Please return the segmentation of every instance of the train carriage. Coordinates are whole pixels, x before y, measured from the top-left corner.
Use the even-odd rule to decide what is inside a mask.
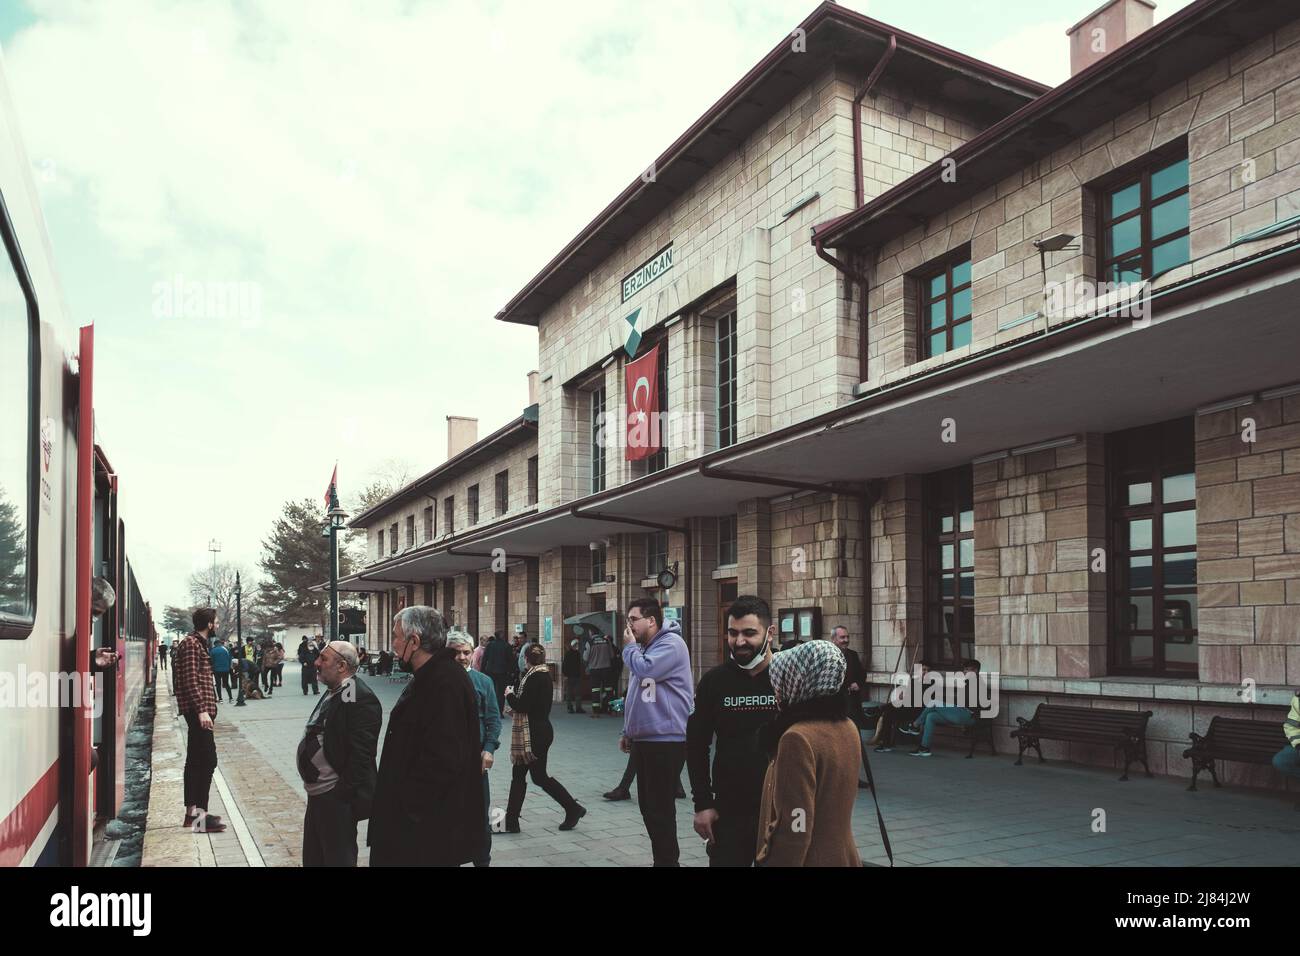
[[[118,509],[119,478],[94,440],[93,326],[76,327],[61,293],[33,178],[5,81],[0,76],[0,228],[5,252],[0,257],[0,865],[88,865],[96,829],[117,815],[124,795],[126,730],[154,670],[155,633],[148,604],[143,599],[126,551],[126,525]],[[92,614],[92,583],[98,577],[111,583],[117,599],[104,615]],[[105,671],[92,670],[95,648],[117,650],[117,664]]]

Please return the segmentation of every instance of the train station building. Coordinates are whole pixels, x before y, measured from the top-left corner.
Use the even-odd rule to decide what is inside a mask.
[[[1009,732],[1041,702],[1149,711],[1150,770],[1181,775],[1189,736],[1217,714],[1280,722],[1300,674],[1300,252],[1300,13],[1284,4],[1199,0],[1156,25],[1147,0],[1115,0],[1070,30],[1071,79],[1050,89],[830,3],[818,7],[519,291],[495,318],[537,327],[538,367],[524,414],[486,438],[459,438],[445,463],[352,521],[369,539],[368,563],[341,586],[369,594],[370,648],[388,647],[390,618],[401,603],[434,603],[475,634],[522,627],[560,657],[566,619],[655,594],[683,621],[697,674],[723,659],[721,615],[736,593],[758,593],[771,603],[783,633],[815,638],[846,625],[881,697],[895,673],[923,660],[943,670],[975,657],[1000,686],[995,746],[1015,752]],[[1044,743],[1046,756],[1110,766],[1111,749]],[[1225,780],[1280,786],[1271,768],[1229,763]]]

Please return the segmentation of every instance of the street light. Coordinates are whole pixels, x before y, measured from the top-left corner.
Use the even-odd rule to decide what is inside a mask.
[[[330,540],[330,641],[338,640],[338,533],[343,527],[348,515],[340,506],[335,489],[331,486],[330,508],[327,514],[329,521],[328,531]]]
[[[236,603],[237,631],[237,643],[242,646],[242,634],[241,603],[242,589],[240,579],[240,574],[237,570],[234,592]]]

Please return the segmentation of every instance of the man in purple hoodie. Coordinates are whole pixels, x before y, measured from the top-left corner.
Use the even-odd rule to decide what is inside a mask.
[[[693,709],[694,691],[688,650],[677,621],[664,622],[659,602],[651,598],[640,598],[629,603],[622,655],[629,676],[624,705],[624,727],[619,748],[628,753],[630,743],[637,744],[632,751],[636,769],[638,802],[651,843],[654,866],[679,866],[679,853],[676,823],[675,794],[686,754],[686,726]]]

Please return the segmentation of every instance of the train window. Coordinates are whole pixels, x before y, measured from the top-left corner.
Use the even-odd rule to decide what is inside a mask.
[[[35,580],[34,555],[36,508],[37,457],[41,452],[36,425],[37,412],[36,373],[38,362],[35,309],[12,264],[17,258],[7,214],[0,205],[5,241],[13,258],[0,262],[0,638],[24,638],[30,633],[34,620],[34,598]]]

